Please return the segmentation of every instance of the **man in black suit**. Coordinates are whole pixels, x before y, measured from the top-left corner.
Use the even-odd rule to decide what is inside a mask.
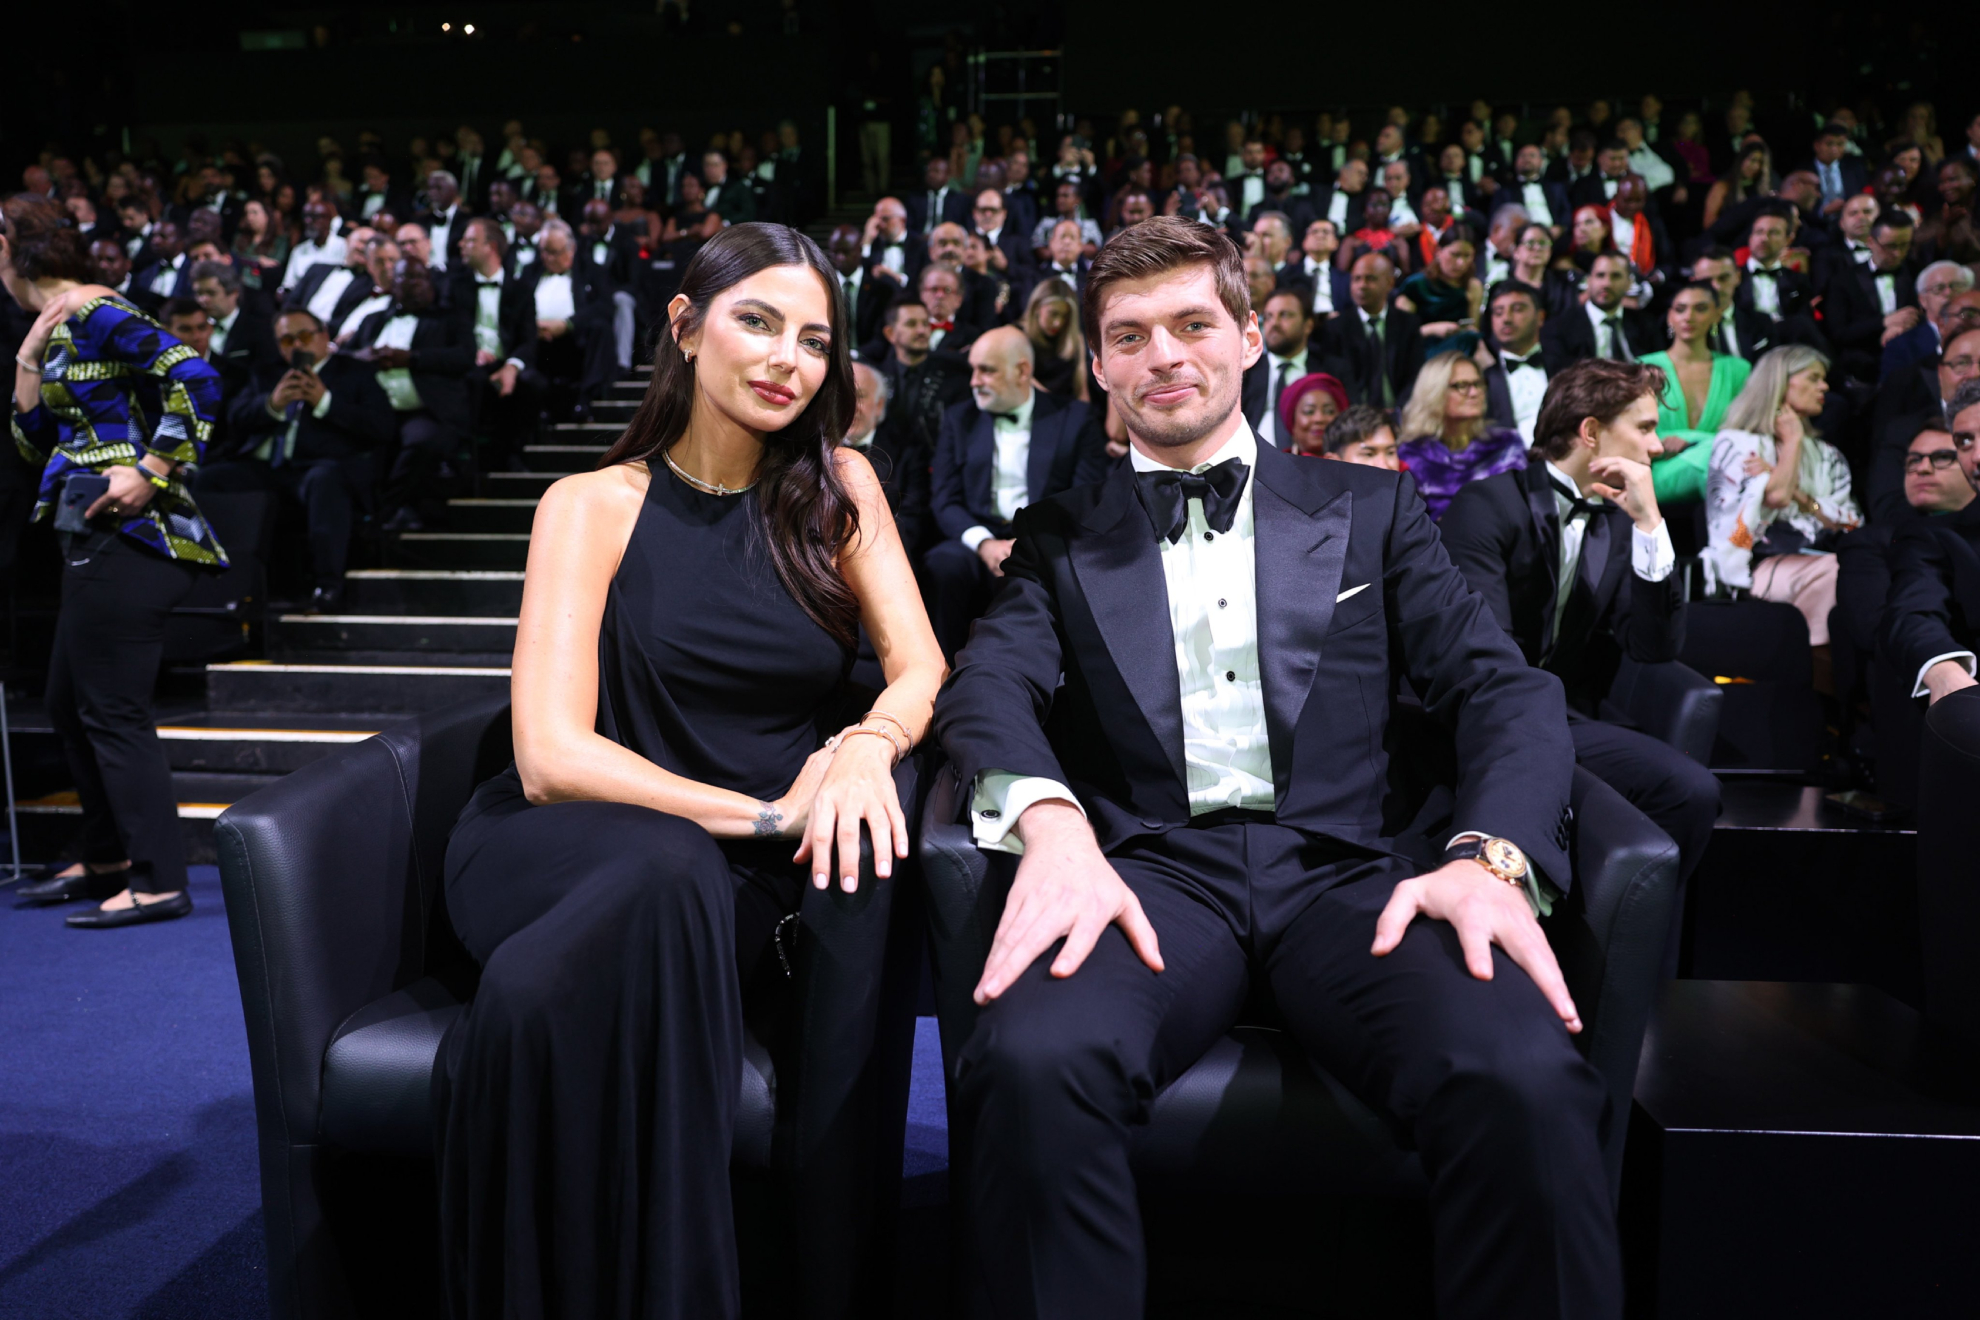
[[[974,232],[984,240],[988,253],[991,270],[1011,282],[1013,289],[1033,278],[1037,263],[1029,242],[1029,230],[1020,228],[1012,221],[1002,191],[987,187],[976,194],[973,213]]]
[[[1004,162],[1005,181],[1002,191],[1009,214],[1009,222],[1021,238],[1028,240],[1038,221],[1040,209],[1038,184],[1031,176],[1031,158],[1026,150],[1013,150]]]
[[[1340,236],[1351,234],[1363,227],[1367,189],[1370,181],[1370,170],[1366,160],[1350,157],[1340,166],[1331,185],[1317,189],[1313,201],[1316,217],[1331,220]]]
[[[1579,314],[1571,312],[1549,322],[1542,331],[1541,345],[1550,379],[1574,362],[1592,358],[1630,362],[1657,348],[1656,331],[1648,315],[1625,308],[1624,302],[1634,278],[1628,256],[1612,252],[1596,256],[1587,278],[1587,300]]]
[[[927,307],[910,294],[893,300],[882,314],[883,355],[870,363],[888,380],[890,399],[886,423],[897,432],[901,451],[920,454],[924,465],[932,462],[946,411],[969,396],[970,367],[963,355],[930,352],[930,319]]]
[[[622,183],[618,175],[618,159],[610,148],[600,148],[591,152],[589,172],[574,181],[567,187],[564,214],[574,216],[582,214],[588,201],[597,200],[606,203],[608,213],[617,209],[623,204]]]
[[[1582,1025],[1534,914],[1553,886],[1571,885],[1566,808],[1573,756],[1559,681],[1527,664],[1448,559],[1412,482],[1371,466],[1297,458],[1257,444],[1239,410],[1241,374],[1263,349],[1248,315],[1236,247],[1191,221],[1161,217],[1130,229],[1097,259],[1083,315],[1099,372],[1130,436],[1131,456],[1103,481],[1030,506],[1017,518],[1002,591],[959,658],[935,710],[937,735],[967,785],[978,846],[1023,852],[975,998],[984,1007],[958,1055],[953,1103],[973,1128],[970,1220],[990,1311],[1012,1315],[1140,1317],[1147,1273],[1128,1135],[1155,1096],[1231,1026],[1254,991],[1268,988],[1288,1032],[1334,1076],[1412,1135],[1429,1177],[1441,1316],[1620,1315],[1622,1271],[1597,1133],[1608,1119],[1602,1081],[1571,1044]],[[1420,851],[1444,856],[1422,876],[1398,839],[1413,808],[1392,791],[1390,695],[1405,679],[1457,748],[1455,810]]]
[[[1883,343],[1915,325],[1918,318],[1915,275],[1906,266],[1914,233],[1907,212],[1893,210],[1879,217],[1868,234],[1866,246],[1871,258],[1866,264],[1851,260],[1834,263],[1822,300],[1825,336],[1835,348],[1839,371],[1871,385],[1878,379]]]
[[[840,225],[831,232],[825,245],[827,258],[837,272],[847,323],[853,327],[855,347],[877,344],[884,313],[888,305],[904,291],[892,280],[875,279],[864,263],[861,231],[851,225]]]
[[[1975,686],[1975,651],[1980,648],[1980,500],[1944,517],[1911,521],[1897,527],[1890,550],[1891,582],[1878,653],[1911,686],[1912,697],[1928,697],[1932,705],[1954,693]],[[1964,383],[1949,403],[1952,439],[1971,480],[1980,425],[1980,380]]]
[[[134,300],[132,264],[123,242],[113,236],[104,236],[91,239],[88,249],[89,260],[95,280],[129,300]]]
[[[152,312],[169,298],[192,296],[189,261],[186,254],[187,244],[181,227],[171,219],[161,219],[155,223],[141,258],[148,256],[148,260],[140,260],[132,278],[133,302],[142,310]]]
[[[1278,408],[1280,397],[1288,386],[1320,368],[1320,349],[1312,340],[1314,317],[1304,289],[1275,289],[1256,312],[1266,351],[1244,374],[1241,406],[1247,422],[1261,443],[1285,450],[1293,449],[1292,437],[1279,423]]]
[[[1438,525],[1451,558],[1531,663],[1558,676],[1566,689],[1576,759],[1655,821],[1680,845],[1681,877],[1688,877],[1701,858],[1719,811],[1719,784],[1708,769],[1647,734],[1599,719],[1621,659],[1647,664],[1676,661],[1685,630],[1683,593],[1670,535],[1652,488],[1650,461],[1662,451],[1656,436],[1661,373],[1640,364],[1589,360],[1571,365],[1549,385],[1526,468],[1464,485]]]
[[[939,539],[926,553],[934,629],[947,656],[959,650],[1000,582],[1003,559],[1011,552],[1011,521],[1021,508],[1099,478],[1106,466],[1104,443],[1085,427],[1087,404],[1037,390],[1033,383],[1033,349],[1021,328],[1000,326],[977,338],[969,352],[971,398],[946,410],[932,460],[931,503]]]
[[[428,174],[426,184],[427,208],[412,219],[427,231],[430,264],[437,270],[447,270],[456,263],[458,245],[470,212],[461,199],[460,187],[454,175],[446,170],[434,170]]]
[[[948,157],[939,154],[930,157],[924,168],[924,188],[907,195],[904,200],[908,232],[925,237],[936,226],[944,222],[968,225],[970,203],[963,193],[950,185]]]
[[[1751,364],[1771,348],[1793,341],[1785,336],[1781,325],[1748,304],[1742,306],[1736,295],[1743,283],[1743,275],[1732,250],[1712,245],[1694,260],[1690,272],[1692,278],[1711,283],[1716,291],[1720,310],[1719,323],[1711,337],[1714,351],[1742,357]]]
[[[383,156],[371,156],[364,161],[361,168],[361,181],[352,198],[356,219],[372,223],[381,212],[387,213],[396,221],[403,222],[412,219],[413,211],[410,195],[392,180],[390,166]]]
[[[1950,426],[1952,419],[1951,409],[1964,384],[1980,377],[1980,325],[1951,335],[1943,352],[1889,374],[1879,385],[1872,407],[1871,429],[1872,447],[1867,478],[1868,508],[1873,518],[1891,519],[1902,507],[1902,453],[1919,426]]]
[[[351,317],[377,291],[368,269],[372,244],[378,236],[370,227],[356,226],[347,229],[343,260],[337,264],[318,263],[308,267],[297,285],[287,291],[281,305],[283,309],[308,308],[325,327],[334,342],[357,327]]]
[[[963,356],[985,327],[983,323],[965,319],[965,288],[962,275],[969,273],[950,268],[947,264],[931,261],[921,272],[916,284],[918,299],[927,309],[930,319],[930,351],[959,356]],[[961,237],[958,231],[957,250],[960,255]]]
[[[1790,204],[1772,200],[1754,216],[1748,238],[1749,254],[1742,282],[1734,297],[1738,302],[1780,323],[1797,322],[1809,319],[1814,291],[1808,275],[1787,266],[1784,261],[1791,237]]]
[[[1483,371],[1487,400],[1487,417],[1497,425],[1519,430],[1530,448],[1533,442],[1539,413],[1548,388],[1549,374],[1539,338],[1547,320],[1540,291],[1515,279],[1506,279],[1490,287],[1488,308],[1490,334],[1484,349],[1489,360]]]
[[[210,359],[222,377],[223,407],[262,373],[281,364],[271,312],[258,300],[246,298],[239,271],[231,263],[211,260],[195,263],[190,272],[193,296],[212,320]]]
[[[1266,167],[1264,174],[1264,195],[1245,216],[1245,227],[1254,229],[1261,217],[1276,212],[1285,228],[1289,247],[1291,234],[1304,234],[1306,228],[1317,216],[1307,198],[1291,195],[1294,181],[1292,167],[1284,161],[1275,161]]]
[[[434,272],[420,263],[404,259],[397,264],[388,307],[366,317],[353,340],[354,354],[373,364],[397,419],[399,446],[383,488],[382,506],[389,513],[382,525],[386,531],[418,532],[445,508],[440,484],[453,475],[452,464],[460,444],[470,433],[466,379],[475,362],[472,310],[464,306],[442,306],[434,286]]]
[[[1532,221],[1548,227],[1558,239],[1571,226],[1573,210],[1566,185],[1548,176],[1545,153],[1538,144],[1527,144],[1518,148],[1514,178],[1494,196],[1498,205],[1517,203],[1523,205]]]
[[[1077,220],[1065,219],[1055,224],[1050,233],[1047,249],[1047,260],[1037,268],[1037,280],[1060,279],[1076,291],[1082,291],[1092,262],[1082,255],[1084,242],[1082,228]]]
[[[614,319],[618,309],[610,288],[576,260],[576,240],[572,229],[560,219],[546,222],[538,240],[538,259],[520,273],[519,286],[538,328],[535,385],[546,391],[550,412],[559,417],[586,420],[592,403],[614,380],[616,355]]]
[[[915,444],[910,429],[891,410],[893,394],[890,375],[858,357],[853,364],[857,404],[844,444],[867,454],[883,484],[895,524],[910,559],[919,565],[924,542],[930,528],[930,451]]]
[[[1321,344],[1322,369],[1336,376],[1347,387],[1351,401],[1388,409],[1406,398],[1425,357],[1417,316],[1391,307],[1389,301],[1395,285],[1395,268],[1384,253],[1366,253],[1354,262],[1349,277],[1351,309],[1326,321]]]
[[[641,269],[640,241],[630,232],[617,230],[609,204],[595,197],[581,203],[578,213],[581,217],[576,229],[579,262],[591,281],[610,289],[615,308],[614,337],[617,364],[622,373],[630,371],[641,310],[635,293]]]
[[[271,491],[301,508],[306,524],[312,568],[311,612],[334,612],[341,604],[355,504],[366,498],[374,477],[376,457],[398,433],[393,406],[377,381],[371,364],[333,351],[325,327],[311,311],[301,307],[284,310],[275,321],[282,360],[259,371],[255,385],[235,399],[227,414],[237,447],[231,458],[202,466],[197,479],[198,491]],[[306,367],[289,365],[298,352],[308,358]]]
[[[538,330],[533,299],[507,261],[506,240],[498,224],[484,217],[468,221],[463,234],[453,305],[472,308],[476,364],[467,376],[471,431],[489,435],[493,450],[490,468],[523,471],[522,450],[535,431],[542,401],[543,377],[535,368]]]
[[[895,197],[883,197],[877,201],[863,231],[863,259],[871,275],[894,282],[900,288],[909,289],[927,260],[925,236],[910,232],[905,205]]]
[[[1607,206],[1615,196],[1629,170],[1627,144],[1620,139],[1611,139],[1595,154],[1596,168],[1573,183],[1568,190],[1568,200],[1574,209],[1584,206]]]
[[[1848,154],[1849,134],[1846,126],[1831,122],[1823,125],[1812,142],[1812,160],[1805,168],[1816,176],[1821,190],[1820,212],[1825,218],[1838,216],[1850,197],[1862,194],[1868,182],[1868,168],[1862,157]]]
[[[1290,255],[1278,272],[1278,285],[1283,288],[1300,288],[1306,291],[1316,318],[1324,318],[1347,308],[1351,302],[1348,276],[1335,265],[1335,256],[1340,246],[1340,233],[1333,221],[1322,217],[1308,224],[1302,235],[1300,252],[1296,256]]]

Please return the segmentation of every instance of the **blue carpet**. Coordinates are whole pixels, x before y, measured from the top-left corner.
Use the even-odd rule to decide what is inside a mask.
[[[124,931],[75,931],[62,921],[76,906],[25,909],[0,888],[0,1320],[259,1320],[266,1315],[266,1287],[249,1059],[216,867],[192,867],[193,915],[179,921]],[[908,1205],[934,1205],[946,1198],[947,1139],[939,1045],[932,1018],[919,1021],[905,1160]]]

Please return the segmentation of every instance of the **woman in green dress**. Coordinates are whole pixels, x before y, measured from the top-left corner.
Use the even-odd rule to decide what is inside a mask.
[[[1672,348],[1643,356],[1642,363],[1660,368],[1667,379],[1659,404],[1658,436],[1664,450],[1652,465],[1653,485],[1660,504],[1703,499],[1712,442],[1730,405],[1748,379],[1751,367],[1742,357],[1714,352],[1709,343],[1720,312],[1716,290],[1708,281],[1690,281],[1676,291],[1666,317]]]

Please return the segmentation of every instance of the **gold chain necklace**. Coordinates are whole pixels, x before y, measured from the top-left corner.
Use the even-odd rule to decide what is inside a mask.
[[[663,452],[663,459],[672,472],[691,487],[708,494],[720,496],[733,496],[742,494],[753,488],[758,483],[753,481],[741,487],[731,488],[717,482],[709,482],[694,476],[683,469],[672,459],[670,450]]]

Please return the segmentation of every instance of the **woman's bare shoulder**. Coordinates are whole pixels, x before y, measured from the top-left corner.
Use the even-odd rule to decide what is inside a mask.
[[[551,485],[539,501],[534,524],[535,532],[557,534],[567,529],[591,545],[612,545],[615,559],[635,524],[651,479],[644,463],[629,463],[563,477]]]

